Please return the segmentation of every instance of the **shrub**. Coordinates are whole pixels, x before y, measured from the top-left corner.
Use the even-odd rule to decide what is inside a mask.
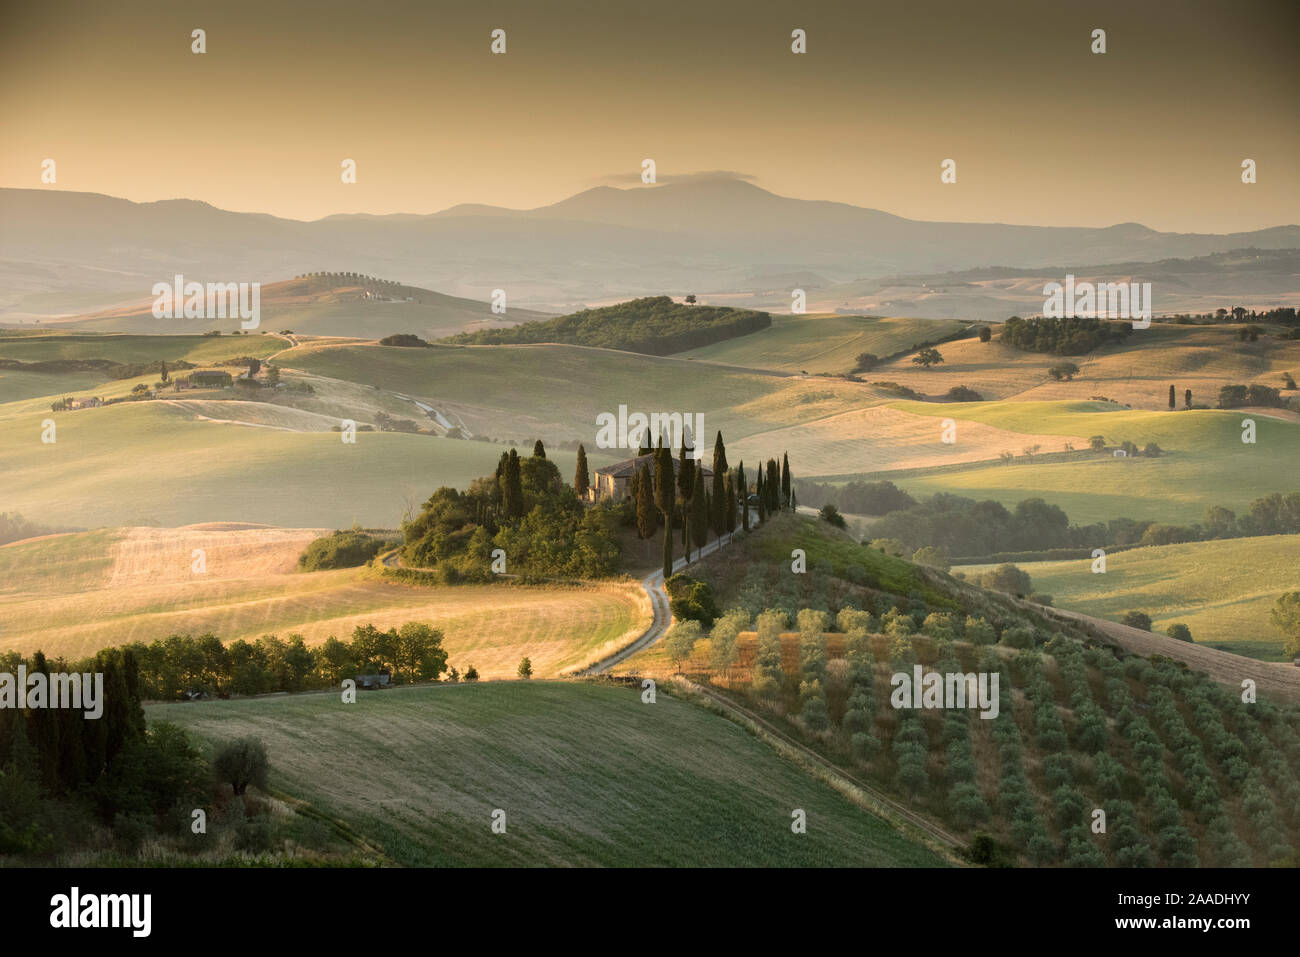
[[[1166,630],[1167,636],[1173,639],[1192,643],[1193,639],[1190,630],[1187,625],[1180,623],[1175,623],[1168,626]]]
[[[819,516],[821,519],[838,528],[842,529],[846,528],[846,521],[833,503],[827,503],[820,509]]]
[[[1137,611],[1127,611],[1120,622],[1129,627],[1136,628],[1147,631],[1151,631],[1152,623],[1150,616],[1144,613]]]
[[[984,588],[1011,594],[1022,595],[1031,593],[1032,589],[1031,578],[1028,573],[1009,563],[1003,563],[994,569],[979,576],[978,584]]]
[[[354,528],[348,531],[335,531],[330,535],[312,541],[297,561],[301,570],[311,571],[362,566],[373,559],[384,546],[384,541]]]
[[[974,402],[983,401],[982,395],[976,391],[969,388],[963,385],[952,387],[947,393],[945,397],[947,401],[958,402]]]

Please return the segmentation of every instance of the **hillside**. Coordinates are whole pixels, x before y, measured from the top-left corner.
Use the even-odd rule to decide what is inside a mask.
[[[1300,683],[1290,666],[1263,663],[1143,633],[1141,655],[1122,629],[1098,628],[856,544],[826,523],[781,514],[719,555],[711,555],[685,571],[711,588],[723,617],[675,663],[671,639],[624,662],[627,672],[666,675],[676,667],[851,773],[967,840],[984,833],[994,839],[988,861],[1014,865],[1093,867],[1291,866],[1300,854]],[[957,674],[973,676],[978,699],[901,698],[917,670],[941,675],[940,689]],[[1241,674],[1258,682],[1260,700],[1244,707]],[[791,547],[803,550],[807,572],[791,570]],[[1094,808],[1105,811],[1105,833],[1090,829]]]
[[[333,693],[187,705],[160,705],[147,708],[149,720],[175,721],[208,741],[254,733],[266,743],[273,769],[272,786],[307,801],[379,845],[392,861],[407,866],[937,866],[941,860],[786,761],[733,723],[660,690],[654,705],[642,704],[639,689],[609,685],[531,681],[412,688],[359,696],[355,705],[342,707]],[[807,834],[791,834],[791,812],[798,807],[808,814]],[[494,809],[506,811],[506,832],[494,835],[491,827]],[[356,768],[365,767],[365,788],[357,788]]]
[[[432,215],[334,216],[311,222],[218,209],[204,202],[182,199],[141,204],[99,194],[53,189],[0,190],[0,321],[24,321],[92,311],[132,301],[155,282],[203,263],[215,278],[268,282],[310,270],[355,270],[483,301],[508,276],[512,301],[560,311],[570,304],[683,290],[730,292],[780,288],[789,273],[815,273],[836,284],[894,275],[1012,264],[1030,268],[1060,263],[1094,264],[1204,255],[1236,249],[1300,248],[1300,227],[1293,225],[1226,235],[1159,232],[1135,223],[1100,228],[919,221],[851,204],[788,198],[743,181],[723,176],[631,188],[597,187],[548,206],[525,211],[480,205],[454,207]],[[856,311],[942,315],[920,304],[867,309],[859,302],[848,307]],[[812,307],[826,312],[851,300],[837,289],[823,306],[815,296]]]
[[[298,334],[376,339],[401,332],[431,339],[485,327],[498,327],[540,319],[545,315],[534,310],[509,308],[505,315],[493,314],[488,303],[447,295],[416,286],[345,274],[310,274],[288,280],[265,282],[260,287],[260,326],[252,333],[289,329]],[[215,329],[229,333],[241,328],[240,319],[157,319],[152,314],[152,298],[140,302],[95,313],[45,320],[41,325],[92,331],[151,335],[201,332]]]
[[[1240,511],[1261,495],[1291,491],[1295,479],[1286,466],[1300,455],[1300,423],[1258,410],[1161,412],[1133,410],[1102,402],[1025,402],[947,404],[901,402],[892,407],[938,422],[943,416],[955,420],[959,447],[969,423],[1016,431],[1032,429],[1053,436],[1031,459],[1021,454],[1011,463],[963,465],[885,476],[917,497],[947,491],[979,499],[992,498],[1008,506],[1035,495],[1063,508],[1075,523],[1090,523],[1124,516],[1185,525],[1200,520],[1207,506],[1222,505]],[[1120,459],[1090,452],[1072,436],[1102,435],[1110,447],[1129,440],[1141,447],[1155,441],[1166,454],[1156,458],[1141,457]],[[1248,417],[1256,422],[1256,443],[1243,444],[1241,422]],[[1060,453],[1066,441],[1073,441],[1076,451],[1063,456],[1045,453]]]
[[[650,617],[644,593],[632,582],[612,581],[586,586],[514,586],[506,584],[430,589],[397,584],[364,567],[302,574],[296,561],[308,543],[329,529],[224,526],[208,523],[184,528],[120,528],[64,535],[0,546],[0,651],[44,652],[74,660],[108,646],[161,640],[172,634],[214,634],[226,642],[299,634],[313,647],[332,636],[347,640],[355,627],[372,624],[383,630],[411,621],[431,621],[444,631],[451,662],[462,670],[472,663],[485,678],[513,676],[520,657],[530,655],[538,677],[554,676],[589,662],[602,648],[627,643],[643,630]],[[194,549],[203,549],[205,571],[193,572]],[[508,630],[498,627],[503,615],[516,623]]]
[[[828,373],[836,374],[854,372],[859,354],[868,353],[884,357],[913,348],[922,341],[936,341],[963,328],[963,323],[899,317],[847,316],[829,314],[773,315],[771,327],[742,337],[711,345],[683,350],[677,357],[730,365],[787,372]]]
[[[676,303],[667,296],[643,298],[547,320],[526,322],[508,329],[485,329],[446,338],[446,343],[481,345],[554,343],[605,348],[660,356],[745,336],[770,327],[773,318],[767,314],[747,310]]]
[[[1106,574],[1089,574],[1091,560],[1017,563],[1032,579],[1035,591],[1053,595],[1055,606],[1118,622],[1130,610],[1146,612],[1153,620],[1153,631],[1162,635],[1173,622],[1187,624],[1195,642],[1268,661],[1288,661],[1282,652],[1282,636],[1268,618],[1277,595],[1300,587],[1300,535],[1278,535],[1148,547],[1121,551],[1108,556]],[[960,566],[968,576],[987,570],[987,566]]]

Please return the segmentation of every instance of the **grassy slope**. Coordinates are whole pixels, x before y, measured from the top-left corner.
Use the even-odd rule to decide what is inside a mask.
[[[1298,480],[1289,464],[1300,460],[1300,424],[1239,411],[1191,411],[1172,413],[1120,409],[1100,402],[989,402],[940,406],[904,401],[893,406],[908,413],[957,419],[958,444],[963,440],[962,422],[977,422],[1006,429],[1061,435],[1103,435],[1111,445],[1127,440],[1142,446],[1154,440],[1169,456],[1116,460],[1109,456],[1083,455],[1071,462],[984,464],[894,479],[914,495],[946,491],[979,498],[993,498],[1008,504],[1036,495],[1064,508],[1073,522],[1103,521],[1123,515],[1181,524],[1200,520],[1207,505],[1220,504],[1241,511],[1255,498],[1277,491],[1294,491]],[[1257,440],[1254,445],[1241,443],[1243,418],[1255,420]],[[1060,451],[1047,445],[1042,451]]]
[[[1191,389],[1195,403],[1214,405],[1221,385],[1256,382],[1281,388],[1281,372],[1300,373],[1300,343],[1266,337],[1252,343],[1236,340],[1237,326],[1195,327],[1156,323],[1146,330],[1136,330],[1121,346],[1111,346],[1090,355],[1061,357],[1004,347],[996,340],[985,344],[973,339],[939,345],[945,363],[924,371],[906,356],[872,372],[869,378],[895,380],[926,395],[941,395],[954,385],[966,385],[990,399],[1013,397],[1032,400],[1058,400],[1100,395],[1141,409],[1166,409],[1169,385],[1175,385],[1178,406],[1182,407],[1184,389]],[[1048,368],[1062,361],[1071,361],[1082,369],[1073,382],[1056,382],[1048,376]]]
[[[937,865],[938,859],[786,762],[734,724],[661,692],[655,705],[644,704],[633,689],[572,683],[503,682],[477,685],[441,686],[359,695],[355,705],[344,706],[335,693],[149,708],[149,720],[173,720],[212,740],[254,733],[266,741],[274,769],[272,785],[312,802],[382,844],[387,855],[406,865],[859,866]],[[791,833],[791,811],[799,807],[808,813],[808,833]],[[492,834],[491,814],[495,808],[507,811],[507,834]]]
[[[195,420],[187,410],[156,401],[121,405],[56,415],[57,443],[41,443],[42,421],[50,413],[33,412],[8,418],[0,428],[0,461],[5,463],[5,509],[54,526],[85,526],[147,524],[179,525],[205,521],[242,521],[281,525],[346,527],[358,521],[367,526],[394,527],[406,505],[416,505],[442,484],[466,487],[472,478],[493,472],[501,451],[501,446],[418,435],[358,432],[355,445],[344,444],[336,432],[297,433]],[[552,456],[566,476],[574,470],[574,454],[556,450]]]
[[[963,327],[963,323],[947,320],[933,320],[896,317],[876,318],[828,314],[783,316],[774,314],[772,327],[745,336],[678,354],[678,357],[748,367],[792,372],[827,373],[849,372],[856,366],[856,356],[865,352],[884,357],[909,348],[920,341],[938,339]]]
[[[1300,536],[1289,535],[1182,544],[1128,550],[1108,556],[1105,574],[1092,574],[1090,560],[1024,563],[1019,566],[1031,575],[1035,590],[1053,595],[1056,606],[1118,622],[1128,610],[1144,611],[1153,618],[1153,630],[1162,634],[1174,621],[1188,624],[1196,641],[1272,662],[1283,660],[1281,635],[1268,619],[1275,598],[1283,592],[1300,588]],[[970,574],[986,570],[987,566],[971,566],[961,569]]]
[[[371,623],[385,629],[412,620],[430,621],[444,631],[451,662],[462,670],[472,663],[486,678],[513,676],[520,657],[529,655],[539,676],[555,675],[590,662],[604,650],[630,642],[649,624],[649,608],[639,584],[617,581],[577,587],[492,585],[425,588],[393,583],[361,568],[303,574],[296,571],[296,558],[321,529],[217,529],[198,527],[174,529],[139,528],[103,530],[0,546],[0,649],[80,657],[108,645],[161,639],[173,633],[216,634],[224,640],[254,640],[265,634],[300,634],[312,645],[332,635],[347,638],[355,626]],[[198,576],[190,570],[195,547],[205,550],[206,572]]]

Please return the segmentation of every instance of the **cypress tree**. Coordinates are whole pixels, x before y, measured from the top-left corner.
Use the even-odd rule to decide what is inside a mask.
[[[737,470],[737,478],[736,483],[738,487],[741,500],[742,518],[742,529],[747,532],[750,526],[750,514],[748,496],[749,496],[748,485],[742,460]]]
[[[641,539],[651,538],[657,529],[657,515],[654,504],[651,473],[648,464],[644,464],[634,478],[634,482],[636,486],[636,510],[638,534]]]
[[[780,484],[779,467],[774,459],[768,459],[767,470],[764,483],[767,494],[767,515],[773,515],[779,510],[781,504],[780,497]]]
[[[673,572],[673,559],[672,532],[670,523],[666,523],[665,526],[663,540],[663,552],[662,556],[663,564],[663,575],[665,579],[670,578]]]
[[[1184,408],[1190,409],[1192,401],[1192,394],[1190,389],[1186,389],[1184,395]]]
[[[1169,387],[1168,405],[1171,410],[1176,409],[1176,394],[1175,387],[1172,383]]]
[[[783,453],[782,471],[781,480],[782,506],[788,506],[791,500],[792,484],[791,475],[788,458],[788,453]]]
[[[577,453],[577,459],[574,486],[579,498],[585,499],[590,488],[590,475],[584,446],[580,444]]]
[[[655,504],[664,517],[665,526],[671,530],[673,516],[676,503],[675,479],[671,452],[661,446],[657,452],[654,475],[655,489]]]
[[[710,522],[708,494],[705,487],[702,471],[698,468],[695,472],[695,486],[692,498],[692,533],[698,549],[707,543]]]
[[[734,476],[732,472],[728,471],[724,486],[724,501],[722,509],[724,520],[725,531],[729,533],[734,532],[737,526],[736,513],[736,496]]]
[[[543,443],[540,439],[536,439],[533,451],[533,457],[546,458],[546,455]]]
[[[716,437],[713,455],[713,469],[710,519],[714,533],[719,536],[727,531],[727,519],[726,506],[728,499],[726,492],[727,466],[725,449],[720,430]]]
[[[524,513],[524,503],[521,476],[520,460],[516,450],[512,448],[509,452],[502,485],[503,508],[508,519],[517,519],[522,517]]]
[[[764,486],[762,465],[757,469],[756,488],[758,515],[758,520],[760,524],[766,520],[767,502],[767,494]]]
[[[60,763],[59,754],[59,729],[58,711],[47,707],[29,709],[28,727],[42,784],[51,794],[60,791],[59,782]],[[46,704],[49,704],[49,669],[45,655],[37,650],[29,667],[29,676],[38,673],[46,674]]]

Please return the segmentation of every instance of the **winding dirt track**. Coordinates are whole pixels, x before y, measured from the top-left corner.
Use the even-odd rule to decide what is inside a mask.
[[[1029,604],[1025,605],[1049,617],[1054,616],[1073,620],[1092,626],[1124,649],[1145,657],[1160,655],[1184,662],[1191,668],[1206,673],[1213,679],[1240,691],[1244,679],[1254,680],[1260,692],[1295,702],[1300,702],[1300,667],[1285,663],[1262,661],[1202,645],[1180,641],[1139,629],[1059,608]]]
[[[664,572],[660,569],[642,580],[642,586],[648,595],[653,611],[652,623],[642,635],[630,644],[575,674],[580,677],[600,674],[660,640],[673,622],[668,597],[664,587]],[[710,554],[722,546],[729,543],[735,533],[728,533],[703,547],[696,552],[692,562]],[[684,556],[674,560],[673,572],[684,569],[688,563]]]

